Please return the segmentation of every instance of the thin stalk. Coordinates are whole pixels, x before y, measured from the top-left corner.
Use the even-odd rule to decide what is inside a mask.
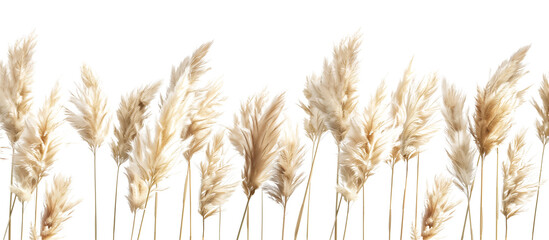
[[[95,240],[97,240],[97,197],[96,178],[96,151],[97,149],[95,147],[91,150],[93,151],[94,163],[94,202],[95,220],[94,218],[95,224]]]
[[[467,206],[466,215],[464,221],[462,232],[461,239],[462,240],[464,239],[464,234],[467,221],[467,215],[469,214],[467,214],[470,210],[470,197],[469,195],[471,194],[468,194],[467,199]],[[472,226],[471,229],[471,239],[473,238],[472,233]],[[469,216],[470,218],[470,215]]]
[[[247,201],[244,213],[243,214],[241,222],[238,233],[236,239],[237,240],[239,239],[240,234],[244,221],[244,220],[246,216],[247,211],[248,213],[248,208],[251,197],[251,195],[250,195],[247,200]]]
[[[249,240],[249,228],[250,230],[249,225],[249,215],[250,215],[249,213],[250,209],[249,211],[249,206],[248,206],[246,218],[247,232],[247,240]]]
[[[545,149],[546,145],[546,142],[543,142],[542,157],[541,155],[540,169],[538,179],[537,191],[535,207],[533,222],[532,231],[532,240],[534,239],[534,235],[536,219],[538,202],[539,198],[539,192],[541,180],[543,164],[544,154]]]
[[[182,200],[183,198],[182,204],[181,219],[180,223],[180,227],[179,240],[181,240],[182,234],[183,223],[184,219],[184,215],[185,203],[188,183],[189,173],[189,167],[187,170],[186,178],[185,176],[184,190]]]
[[[350,203],[351,202],[347,201],[347,206],[346,217],[344,231],[343,236],[343,240],[345,240],[347,227],[349,212],[350,207]]]
[[[192,178],[191,169],[191,162],[189,158],[188,163],[188,177],[189,197],[189,211],[189,239],[191,240],[192,238],[192,193],[191,186],[192,186],[191,182]]]
[[[13,180],[14,164],[14,159],[15,151],[14,144],[12,144],[12,156],[11,167],[10,182],[10,186],[14,185],[13,184]],[[9,215],[8,226],[8,239],[11,240],[11,215],[12,207],[9,205],[10,217]],[[13,194],[10,190],[10,201],[7,203],[9,204],[13,201],[11,200],[14,199]]]
[[[309,186],[307,197],[307,216],[306,233],[306,240],[308,240],[309,232],[309,220],[310,204],[310,197],[311,187],[313,186]]]
[[[481,162],[481,184],[480,201],[480,239],[482,240],[483,226],[483,212],[482,208],[483,194],[483,169],[485,156],[483,154]]]
[[[222,221],[221,213],[222,211],[220,207],[219,211],[219,215],[218,228],[219,228],[218,230],[218,234],[219,240],[221,240],[221,221],[222,223],[221,219]]]
[[[497,240],[498,238],[498,229],[499,203],[498,199],[499,193],[499,148],[496,148],[496,189],[495,200],[496,204],[495,219],[495,239]]]
[[[365,238],[365,216],[364,218],[365,212],[365,188],[364,184],[362,188],[362,196],[363,200],[362,213],[362,239],[364,240]]]
[[[405,207],[405,203],[407,187],[408,171],[409,159],[405,159],[406,163],[406,164],[405,183],[403,199],[402,204],[402,214],[401,221],[400,236],[400,240],[402,240],[403,232],[403,224],[405,212],[404,213]]]
[[[470,218],[469,219],[469,221],[471,236],[471,240],[473,239],[472,220],[471,221],[470,207],[468,207],[466,212],[465,219]],[[472,195],[475,183],[475,179],[474,178],[471,184],[471,188],[469,192],[468,200],[468,204],[469,204],[471,196]],[[480,154],[477,159],[476,168],[477,170],[481,158]],[[465,227],[464,225],[462,232],[462,239],[463,239]],[[467,220],[463,220],[465,221]]]
[[[337,216],[338,212],[337,205],[338,193],[336,190],[335,201],[335,234],[334,239],[337,240],[338,233],[337,232],[337,227],[338,229],[337,222]],[[337,160],[336,165],[337,163],[336,174],[336,186],[340,185],[339,184],[339,164],[340,146],[338,142],[338,151]]]
[[[286,209],[286,204],[284,204],[283,209],[283,214],[282,229],[282,240],[284,240],[284,235],[285,225]]]
[[[120,168],[120,164],[117,164],[117,170],[115,186],[115,190],[114,205],[113,222],[113,240],[115,239],[116,221],[117,203],[117,202],[118,184]]]
[[[506,224],[505,239],[507,240],[508,226],[508,219],[506,218],[505,224]]]
[[[298,217],[295,229],[294,238],[294,240],[296,240],[299,230],[303,210],[307,196],[309,196],[309,201],[310,199],[310,191],[311,179],[313,171],[315,161],[318,148],[320,140],[320,138],[315,138],[317,139],[312,139],[313,144],[312,155],[312,161],[310,170],[308,178],[304,195]],[[309,213],[307,210],[307,219],[308,219]],[[307,232],[308,230],[308,221],[307,222]],[[308,231],[307,233],[307,240],[308,238]]]
[[[24,202],[22,202],[21,209],[21,224],[20,235],[20,239],[23,240],[23,236],[24,222],[24,211],[25,207],[23,206],[25,206]]]
[[[154,215],[154,230],[153,232],[154,236],[154,240],[156,240],[157,224],[157,215],[158,199],[158,192],[155,193],[155,198]]]
[[[133,239],[133,236],[135,224],[137,210],[137,208],[135,212],[134,210],[133,218],[133,222],[132,227],[131,236],[130,240]]]
[[[205,220],[203,216],[202,221],[202,240],[204,240],[205,228]]]
[[[418,185],[419,179],[420,165],[420,161],[419,154],[418,152],[417,161],[417,168],[416,175],[415,198],[415,208],[414,223],[414,227],[417,231],[417,219],[418,195]]]
[[[149,186],[146,199],[144,208],[143,209],[143,213],[142,218],[140,222],[140,226],[138,231],[137,240],[139,240],[141,231],[143,224],[144,219],[146,212],[148,202],[151,190],[151,186]]]
[[[8,234],[8,229],[11,223],[11,215],[12,215],[15,204],[17,197],[15,196],[12,200],[12,202],[10,204],[9,215],[9,219],[7,224],[5,228],[5,233],[4,231],[3,239],[7,238],[6,237],[7,232]]]
[[[263,218],[264,220],[263,215],[263,191],[261,191],[261,240],[263,240]]]
[[[392,211],[392,202],[393,188],[394,170],[394,160],[393,163],[391,165],[391,173],[390,190],[390,198],[389,211],[389,215],[388,228],[389,226],[388,239],[390,240],[391,238],[391,229]]]
[[[343,197],[341,194],[339,197],[339,199],[337,208],[337,212],[339,212],[341,205]],[[332,227],[330,237],[329,239],[331,239],[333,235],[335,226],[335,222],[334,220],[334,225]]]
[[[34,225],[32,226],[36,226],[37,220],[37,210],[38,196],[38,192],[39,188],[38,190],[39,182],[36,186],[35,193],[35,197],[34,214]]]

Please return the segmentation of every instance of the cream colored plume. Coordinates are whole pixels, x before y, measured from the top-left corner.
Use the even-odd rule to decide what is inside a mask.
[[[230,140],[236,149],[245,160],[242,175],[242,186],[247,197],[251,197],[255,192],[264,182],[270,178],[272,165],[276,158],[278,152],[277,143],[280,133],[281,124],[280,115],[284,107],[284,94],[278,94],[270,103],[266,93],[262,92],[249,98],[247,102],[243,103],[239,114],[235,114],[234,125],[230,130]]]
[[[304,110],[308,117],[304,122],[304,126],[306,133],[307,137],[313,141],[320,138],[327,130],[325,122],[321,111],[316,107],[312,104],[313,98],[313,89],[318,88],[318,84],[320,84],[320,78],[314,75],[311,76],[307,78],[305,87],[303,91],[304,95],[308,102],[309,103],[305,103],[300,101],[299,106]]]
[[[445,224],[452,216],[455,210],[455,207],[460,203],[452,200],[451,193],[452,182],[449,180],[439,176],[434,179],[434,188],[428,192],[423,217],[421,229],[421,239],[425,240],[434,239],[442,239],[440,233],[444,228]]]
[[[533,104],[539,115],[539,119],[536,124],[537,131],[539,139],[544,145],[548,142],[549,138],[549,82],[546,75],[544,75],[542,84],[538,90],[541,103],[535,102],[537,101],[532,101]]]

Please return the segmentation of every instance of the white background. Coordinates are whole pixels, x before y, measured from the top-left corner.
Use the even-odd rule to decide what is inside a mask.
[[[343,38],[360,30],[363,36],[360,58],[360,103],[365,104],[381,79],[386,79],[392,90],[410,60],[414,56],[414,70],[419,76],[436,71],[468,93],[468,107],[472,108],[476,87],[484,85],[498,65],[520,47],[532,44],[525,62],[529,73],[520,81],[531,86],[529,99],[535,96],[543,73],[549,72],[549,15],[544,4],[528,1],[495,1],[491,2],[459,1],[452,3],[437,1],[386,1],[382,3],[366,3],[362,1],[340,1],[328,3],[321,1],[277,1],[261,4],[255,1],[181,2],[145,4],[140,1],[40,2],[0,2],[0,59],[7,61],[7,49],[18,39],[34,31],[38,37],[35,58],[34,92],[38,106],[55,81],[59,81],[67,94],[74,89],[80,75],[80,66],[86,62],[102,82],[114,113],[121,95],[134,88],[153,81],[169,79],[170,69],[202,43],[215,40],[207,59],[212,70],[205,80],[222,78],[227,98],[219,124],[228,127],[242,100],[266,87],[272,93],[286,92],[287,113],[295,124],[301,124],[304,115],[297,105],[307,75],[320,71],[325,57],[330,59],[333,46]],[[64,239],[93,239],[92,154],[69,126],[66,135],[67,145],[52,172],[73,177],[73,197],[83,200],[63,227]],[[326,134],[321,143],[312,183],[310,239],[327,239],[333,218],[336,147],[331,134]],[[366,239],[387,239],[390,168],[384,163],[366,185]],[[168,189],[161,193],[158,208],[158,239],[178,239],[183,179],[186,168],[183,163],[176,168],[166,185]],[[110,239],[112,235],[112,210],[116,166],[111,157],[109,149],[105,143],[98,155],[98,181],[99,239]],[[439,131],[421,155],[422,168],[419,183],[419,205],[421,210],[426,189],[435,174],[447,174],[448,160],[444,152],[445,142],[443,131]],[[491,154],[485,166],[485,239],[494,239],[494,194],[495,154]],[[243,191],[239,188],[224,207],[222,239],[235,239],[245,201]],[[528,102],[515,113],[516,124],[510,134],[523,127],[529,128],[528,138],[531,158],[538,164],[541,148],[533,130],[535,118],[534,110]],[[280,239],[282,208],[265,197],[264,239]],[[130,239],[131,215],[126,201],[127,181],[122,174],[120,184],[117,239]],[[398,239],[404,175],[404,162],[396,165],[393,207],[393,238]],[[526,239],[530,237],[533,204],[529,203],[526,212],[509,220],[509,239]],[[549,190],[543,185],[538,212],[537,239],[546,239],[549,235]],[[1,161],[0,166],[0,222],[2,230],[6,223],[10,161]],[[196,209],[199,183],[198,164],[205,156],[199,153],[193,160],[193,238],[199,238],[202,230],[200,217]],[[450,239],[459,239],[466,205],[461,203],[441,234]],[[297,189],[288,206],[286,238],[292,238],[304,186]],[[413,159],[410,169],[404,236],[408,238],[413,217],[415,163]],[[360,200],[351,207],[347,239],[361,239],[361,220],[362,204]],[[256,193],[251,202],[251,224],[250,239],[260,239],[260,195]],[[152,239],[153,205],[149,205],[141,239]],[[217,239],[217,215],[206,221],[206,239]],[[472,203],[474,234],[478,240],[478,191],[474,192]],[[229,155],[234,166],[235,179],[239,178],[243,160],[231,148]],[[14,240],[19,238],[20,210],[17,204],[14,215]],[[26,213],[24,234],[27,239],[33,214],[30,207]],[[500,161],[506,158],[507,142],[500,147]],[[500,215],[500,238],[504,233],[504,217]],[[188,216],[186,216],[183,237],[188,238]],[[303,170],[311,166],[308,153]],[[461,194],[455,194],[456,201],[465,199]]]

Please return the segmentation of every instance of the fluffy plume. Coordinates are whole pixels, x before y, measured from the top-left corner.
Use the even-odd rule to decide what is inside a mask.
[[[223,159],[227,157],[226,156],[224,147],[225,131],[220,131],[214,135],[212,140],[206,148],[206,161],[201,163],[201,181],[199,207],[199,212],[203,217],[205,219],[219,211],[222,204],[226,202],[231,195],[238,184],[229,182],[227,178],[231,170],[231,166]]]
[[[242,104],[240,114],[235,114],[234,125],[230,132],[230,140],[234,147],[245,159],[244,169],[242,173],[242,186],[247,197],[251,197],[255,192],[270,176],[270,171],[273,163],[277,156],[277,142],[280,134],[281,122],[279,117],[284,107],[284,94],[277,95],[269,104],[266,92],[260,94],[250,97],[246,103]]]
[[[121,165],[129,159],[129,154],[132,150],[132,143],[136,138],[138,133],[144,125],[144,121],[149,115],[148,108],[150,103],[154,98],[160,86],[160,82],[156,82],[135,90],[121,99],[120,105],[117,111],[118,125],[114,130],[114,135],[116,139],[111,143],[111,149],[113,157],[118,166]]]
[[[300,142],[297,128],[293,129],[289,126],[279,141],[279,155],[273,170],[273,175],[271,179],[271,183],[266,186],[265,190],[269,197],[279,204],[285,206],[296,188],[303,182],[304,177],[303,173],[299,173],[298,171],[302,164],[305,155],[304,146]]]
[[[71,189],[70,190],[71,179],[58,176],[55,176],[53,180],[53,186],[46,192],[44,211],[42,215],[40,232],[38,233],[33,230],[31,235],[31,239],[39,240],[47,240],[62,239],[59,233],[62,229],[62,224],[70,218],[74,208],[80,201],[74,201],[69,198]],[[36,229],[33,226],[32,229]]]
[[[484,156],[488,155],[493,148],[503,142],[512,123],[511,113],[523,102],[523,96],[526,89],[519,90],[517,85],[520,78],[526,73],[522,62],[530,46],[525,46],[512,55],[510,59],[503,61],[486,85],[484,89],[477,88],[476,107],[474,118],[474,127],[471,131],[480,154]]]
[[[542,143],[545,145],[549,139],[549,82],[546,75],[544,75],[542,84],[539,89],[539,94],[541,103],[535,102],[537,101],[532,101],[532,102],[540,117],[536,124],[538,136]]]
[[[318,88],[317,86],[320,82],[320,78],[314,75],[308,78],[307,77],[306,85],[303,91],[304,95],[308,102],[307,104],[300,101],[299,105],[305,112],[308,116],[304,122],[304,126],[306,133],[307,137],[313,141],[320,138],[327,130],[323,116],[319,109],[315,107],[312,103],[313,99],[313,89]]]
[[[197,94],[195,102],[193,105],[191,110],[190,123],[187,127],[182,130],[181,136],[182,140],[191,139],[188,147],[184,154],[186,160],[189,161],[195,153],[201,150],[206,143],[206,140],[211,133],[212,127],[221,113],[218,109],[222,104],[225,98],[221,94],[221,82],[214,82],[204,87],[201,93]]]
[[[172,67],[171,77],[170,81],[170,85],[167,91],[166,97],[171,93],[181,79],[186,78],[187,83],[189,89],[193,90],[200,77],[210,70],[206,65],[207,61],[204,59],[210,48],[213,42],[203,43],[199,48],[198,47],[190,57],[186,57],[180,64],[176,69],[176,67]]]
[[[62,109],[60,103],[61,94],[57,83],[50,94],[46,99],[43,106],[39,110],[36,116],[32,116],[27,119],[25,131],[23,133],[21,141],[15,145],[14,168],[14,182],[11,187],[11,191],[16,194],[19,200],[24,202],[29,200],[33,192],[43,177],[47,176],[50,168],[57,159],[57,154],[61,147],[61,135],[58,128],[63,124]]]
[[[435,180],[434,188],[428,192],[425,209],[423,216],[421,231],[421,239],[428,240],[437,238],[437,235],[444,229],[444,224],[450,219],[458,203],[459,202],[453,202],[451,198],[451,191],[452,183],[450,180],[437,176]]]
[[[534,176],[533,166],[526,158],[527,149],[525,147],[525,131],[521,131],[509,145],[507,153],[508,157],[508,161],[503,161],[503,178],[502,205],[502,212],[507,219],[514,216],[522,211],[526,203],[536,192],[537,184],[528,176]]]
[[[325,61],[322,75],[319,84],[312,84],[310,91],[311,93],[310,104],[320,110],[327,127],[331,132],[338,144],[342,142],[350,128],[350,120],[357,103],[357,99],[358,67],[358,49],[360,45],[360,37],[356,35],[342,41],[334,50],[332,63]]]
[[[84,65],[81,70],[82,79],[82,83],[72,95],[70,100],[76,108],[76,112],[67,109],[68,116],[67,119],[78,132],[83,140],[86,141],[91,149],[96,149],[102,144],[110,129],[110,119],[107,107],[107,100],[105,95],[101,90],[99,81],[88,67]]]
[[[128,179],[129,187],[129,191],[126,197],[128,201],[129,206],[132,213],[139,209],[143,209],[145,205],[147,199],[148,189],[148,185],[143,176],[140,172],[140,168],[135,164],[130,164],[126,169],[126,175]]]
[[[383,81],[378,88],[375,95],[371,100],[367,108],[364,109],[363,115],[358,117],[352,123],[351,130],[348,135],[345,142],[342,146],[342,150],[340,160],[340,169],[343,169],[340,184],[338,188],[345,198],[349,200],[360,191],[367,179],[373,174],[379,163],[388,158],[388,153],[390,142],[387,134],[390,126],[387,113],[386,88]]]
[[[404,105],[405,113],[405,117],[402,126],[402,132],[399,137],[401,155],[406,160],[412,158],[419,153],[421,146],[426,143],[437,129],[433,125],[433,116],[437,109],[433,96],[437,88],[438,76],[435,74],[429,76],[414,87],[415,91],[407,94]]]
[[[462,92],[456,89],[454,85],[449,86],[445,80],[442,85],[442,91],[444,107],[442,111],[447,127],[446,130],[447,139],[449,147],[446,151],[448,156],[451,161],[451,167],[449,170],[455,179],[454,182],[457,187],[465,194],[469,197],[470,193],[469,191],[475,176],[475,168],[474,163],[475,151],[471,137],[467,127],[467,112],[464,108],[465,96]]]
[[[32,59],[36,42],[35,41],[35,35],[31,35],[26,38],[18,40],[13,47],[9,49],[8,63],[6,67],[1,61],[0,64],[0,120],[12,146],[18,141],[25,127],[25,122],[31,108],[31,100],[32,102],[31,90],[33,70],[33,64]]]

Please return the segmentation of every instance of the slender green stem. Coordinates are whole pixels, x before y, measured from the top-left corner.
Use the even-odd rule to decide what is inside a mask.
[[[238,233],[236,239],[237,240],[238,240],[240,235],[241,231],[244,221],[245,218],[248,211],[248,208],[251,197],[251,195],[250,195],[247,200],[246,207],[245,205],[245,210],[243,214],[241,222]]]
[[[283,214],[282,229],[282,240],[284,240],[285,225],[286,211],[286,204],[284,204],[283,209]]]
[[[300,225],[301,220],[304,207],[307,196],[309,196],[309,201],[310,199],[310,191],[311,179],[313,171],[315,161],[319,143],[320,143],[320,138],[315,138],[317,139],[312,139],[313,144],[312,155],[312,161],[310,170],[307,182],[305,191],[300,210],[298,216],[297,222],[295,228],[294,236],[294,240],[297,240],[297,236],[299,231]],[[309,214],[307,211],[307,216],[308,218]],[[308,220],[307,222],[307,230],[308,228]],[[308,232],[307,234],[307,240],[308,238]]]
[[[154,240],[156,240],[157,226],[157,215],[158,199],[158,192],[155,192],[155,198],[154,215],[154,230],[153,232],[154,236]]]
[[[149,186],[145,203],[143,210],[143,214],[140,222],[140,226],[138,231],[137,240],[139,240],[141,231],[143,224],[144,219],[146,212],[148,202],[151,190],[151,186]]]
[[[532,234],[532,240],[534,239],[535,223],[536,223],[537,209],[539,197],[539,192],[541,181],[542,172],[543,166],[544,153],[546,145],[546,142],[543,142],[543,146],[541,158],[539,175],[538,178],[537,193],[536,198],[534,215],[533,219]]]
[[[346,217],[344,231],[343,236],[343,240],[345,240],[348,220],[350,206],[350,202],[348,200],[347,202],[347,206]]]
[[[133,221],[132,226],[131,236],[130,240],[134,239],[133,238],[135,224],[137,209],[134,211],[133,217]]]
[[[113,220],[113,240],[115,239],[116,223],[117,204],[117,202],[118,184],[120,168],[121,165],[119,164],[117,164],[117,170],[115,186],[115,192],[114,203]]]
[[[337,205],[338,193],[336,190],[335,199],[335,232],[334,239],[337,240],[338,233],[337,232],[338,227],[337,220],[337,213],[338,215]],[[340,145],[338,142],[337,163],[336,161],[337,166],[336,171],[336,186],[340,185],[339,184],[339,161],[340,149]]]
[[[416,175],[415,198],[415,207],[414,224],[414,229],[415,227],[417,231],[417,218],[418,196],[418,188],[420,168],[420,161],[419,154],[418,152],[417,159],[417,166]]]
[[[182,236],[182,232],[184,217],[185,202],[187,193],[187,189],[189,176],[189,169],[188,167],[187,172],[185,179],[183,195],[182,199],[182,207],[181,216],[180,227],[179,240],[181,240]]]
[[[391,238],[391,232],[392,208],[392,203],[393,189],[394,171],[394,158],[393,161],[391,164],[391,172],[390,191],[390,201],[389,206],[388,229],[389,227],[388,235],[388,239],[390,240]]]
[[[481,161],[481,184],[480,201],[480,234],[479,238],[482,240],[483,226],[483,212],[482,208],[483,196],[483,169],[485,156],[483,154]]]
[[[96,153],[97,149],[95,147],[91,150],[93,151],[94,173],[94,202],[95,220],[94,218],[95,224],[95,240],[97,240],[97,196],[96,177]]]
[[[402,204],[402,214],[401,221],[400,236],[400,240],[402,240],[403,232],[403,225],[405,213],[405,204],[407,187],[408,171],[409,159],[405,159],[406,165],[405,182],[403,199]]]

